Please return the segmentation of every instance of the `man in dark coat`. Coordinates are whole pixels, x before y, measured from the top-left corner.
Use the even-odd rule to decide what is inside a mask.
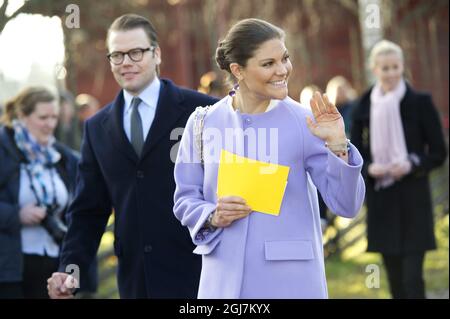
[[[175,86],[171,81],[157,78],[161,59],[161,53],[154,28],[148,20],[140,16],[128,14],[117,18],[109,29],[107,41],[112,72],[122,89],[113,102],[87,121],[85,125],[81,161],[79,167],[76,196],[70,208],[72,219],[64,244],[61,256],[61,271],[69,264],[76,264],[80,269],[80,277],[85,272],[85,268],[94,257],[107,221],[113,208],[115,213],[114,250],[118,258],[118,285],[121,298],[196,298],[201,264],[200,256],[192,254],[194,247],[187,231],[173,216],[173,195],[175,187],[173,173],[179,130],[184,127],[189,116],[197,106],[212,104],[217,100],[205,95]],[[62,272],[54,274],[49,280],[49,295],[54,298],[70,298],[73,291],[62,284],[68,275]]]

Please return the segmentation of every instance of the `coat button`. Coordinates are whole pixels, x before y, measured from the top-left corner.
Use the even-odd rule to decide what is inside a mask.
[[[143,178],[144,176],[144,172],[142,170],[138,170],[136,174],[137,178]]]
[[[150,253],[152,250],[152,246],[151,245],[148,245],[144,246],[144,252],[146,253]]]
[[[245,121],[246,124],[248,125],[252,123],[252,120],[250,118],[246,118]]]

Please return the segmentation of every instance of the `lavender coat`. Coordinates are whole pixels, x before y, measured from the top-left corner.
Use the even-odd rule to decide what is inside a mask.
[[[181,141],[174,173],[176,184],[174,213],[184,226],[188,227],[193,241],[197,246],[193,253],[203,255],[203,261],[198,298],[327,298],[327,293],[320,221],[316,188],[320,191],[327,206],[338,215],[353,218],[361,208],[365,193],[365,186],[361,175],[362,159],[357,149],[351,145],[348,165],[324,147],[324,142],[311,134],[306,124],[306,117],[312,113],[288,97],[267,112],[254,115],[242,114],[232,109],[231,98],[227,97],[216,103],[209,111],[204,121],[204,167],[200,163],[193,133],[194,115],[190,117]],[[218,167],[221,148],[239,155],[289,166],[288,182],[281,207],[280,216],[275,216],[253,212],[246,218],[236,221],[226,228],[219,228],[206,236],[200,236],[199,231],[210,213],[215,210],[217,199],[216,195]],[[226,132],[234,131],[231,141]]]

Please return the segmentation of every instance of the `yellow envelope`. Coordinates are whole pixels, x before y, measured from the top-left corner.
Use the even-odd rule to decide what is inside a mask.
[[[237,155],[222,149],[219,167],[217,192],[219,197],[226,196],[239,196],[245,199],[248,205],[255,211],[267,214],[278,216],[280,212],[280,208],[287,184],[288,173],[290,168],[286,166],[258,161]]]

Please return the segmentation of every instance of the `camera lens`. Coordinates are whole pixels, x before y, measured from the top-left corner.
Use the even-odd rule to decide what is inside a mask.
[[[41,224],[52,237],[55,242],[60,246],[62,242],[65,235],[67,231],[67,228],[59,218],[55,216],[55,210],[51,207],[47,207],[47,213],[46,217],[42,220]]]

